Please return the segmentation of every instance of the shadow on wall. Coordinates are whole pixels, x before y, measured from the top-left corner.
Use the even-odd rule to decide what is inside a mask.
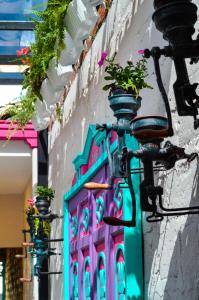
[[[151,278],[157,270],[157,264],[161,264],[160,257],[164,250],[164,244],[162,244],[163,235],[166,233],[161,230],[161,223],[149,223],[146,221],[147,213],[144,213],[142,218],[143,222],[143,233],[144,237],[143,241],[144,263],[144,299],[149,300],[157,300],[162,299],[158,294],[151,296],[151,288],[153,291],[157,281]],[[162,39],[162,35],[156,30],[151,18],[153,11],[153,5],[152,1],[140,1],[136,10],[135,18],[133,21],[134,24],[140,24],[137,30],[135,36],[132,36],[132,41],[135,42],[136,48],[139,44],[141,48],[148,48],[150,49],[154,46],[163,47],[168,43]],[[149,83],[153,86],[153,91],[144,90],[142,93],[142,106],[139,114],[150,115],[156,114],[159,115],[165,115],[166,113],[165,107],[159,91],[154,70],[153,61],[151,57],[148,62]],[[163,57],[160,60],[160,64],[163,82],[167,94],[169,93],[171,73],[172,71],[172,61]],[[182,300],[182,298],[176,298],[172,296],[166,300],[174,300],[172,299]],[[149,11],[144,20],[143,12]],[[158,178],[155,178],[156,185]],[[140,39],[139,33],[142,34]],[[141,24],[141,20],[143,20]]]
[[[179,231],[170,263],[167,281],[165,287],[164,300],[178,299],[183,300],[187,299],[194,300],[199,300],[199,258],[198,260],[199,252],[199,215],[189,215],[184,226],[183,231]],[[197,167],[194,179],[191,197],[190,206],[198,205],[199,189],[199,168],[197,164]]]
[[[165,218],[164,222],[151,225],[148,223],[144,225],[144,235],[145,283],[145,300],[158,300],[160,299],[169,300],[177,299],[176,300],[199,300],[199,262],[198,258],[199,240],[199,224],[198,215],[188,215],[190,216],[173,217]],[[180,182],[177,175],[174,183],[172,175],[171,184],[173,194],[173,198],[169,192],[168,199],[163,200],[169,203],[171,199],[171,206],[182,206],[180,197],[184,195],[184,201],[187,202],[187,197],[183,186],[184,180]],[[191,194],[189,206],[194,206],[198,205],[199,185],[199,173],[198,161],[197,166],[193,172],[193,176],[188,176],[187,180],[191,180],[193,186],[189,189]],[[179,192],[180,196],[176,193],[177,189],[183,189],[182,194]],[[165,199],[166,197],[166,187],[165,189]],[[167,178],[165,182],[169,179]]]

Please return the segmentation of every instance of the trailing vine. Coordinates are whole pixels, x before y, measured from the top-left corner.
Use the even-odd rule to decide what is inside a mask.
[[[64,33],[65,29],[63,23],[64,18],[71,0],[48,0],[46,11],[33,11],[37,19],[34,20],[35,26],[35,42],[31,46],[27,53],[28,59],[24,59],[24,52],[22,59],[28,66],[24,73],[23,89],[27,89],[26,96],[21,96],[20,101],[12,105],[8,105],[3,112],[3,114],[7,114],[13,122],[17,122],[19,127],[24,127],[31,118],[35,110],[34,105],[38,97],[42,102],[42,97],[40,93],[41,84],[47,76],[47,72],[50,60],[54,58],[58,59],[61,52],[64,48]]]

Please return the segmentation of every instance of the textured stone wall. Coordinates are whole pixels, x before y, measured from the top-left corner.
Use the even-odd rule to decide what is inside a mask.
[[[49,183],[56,190],[56,198],[53,204],[53,210],[58,213],[63,213],[63,195],[70,187],[74,171],[72,163],[73,158],[83,149],[89,123],[100,123],[113,121],[113,117],[108,105],[107,94],[102,91],[103,81],[103,69],[98,69],[97,62],[102,50],[109,50],[110,54],[118,52],[117,56],[119,63],[124,63],[129,59],[137,60],[137,50],[147,47],[167,45],[154,27],[151,17],[153,10],[152,1],[146,0],[141,1],[119,0],[114,0],[107,19],[97,35],[92,47],[86,57],[81,69],[72,85],[64,105],[64,121],[62,127],[55,121],[49,134],[49,154],[50,158],[49,177]],[[147,216],[143,215],[144,269],[144,279],[145,299],[154,300],[162,299],[167,300],[199,300],[199,262],[198,257],[199,241],[198,232],[199,228],[198,215],[166,218],[162,223],[150,224],[145,221]],[[197,160],[188,165],[184,160],[177,164],[175,169],[157,176],[156,182],[164,187],[164,204],[171,207],[184,205],[186,206],[198,204],[198,173]],[[199,152],[198,131],[193,130],[192,118],[186,117],[178,117],[173,98],[172,84],[175,80],[175,73],[170,59],[162,58],[161,63],[162,75],[166,90],[169,96],[172,110],[175,135],[171,140],[175,144],[186,148],[187,152]],[[142,91],[143,102],[139,114],[156,114],[165,115],[165,110],[155,80],[153,64],[150,59],[148,66],[149,70],[149,83],[155,88],[151,90]],[[63,276],[51,276],[51,299],[63,299]],[[62,221],[58,220],[53,223],[52,236],[57,238],[62,235],[63,226]],[[58,272],[63,266],[62,257],[51,258],[51,269]],[[193,66],[190,70],[191,79],[193,82],[199,79],[198,66]],[[64,247],[60,243],[58,252]]]

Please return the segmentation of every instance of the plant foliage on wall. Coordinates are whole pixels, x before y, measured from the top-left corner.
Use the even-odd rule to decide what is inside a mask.
[[[61,52],[64,48],[64,29],[63,19],[66,14],[68,6],[71,0],[48,0],[46,11],[33,11],[37,19],[34,20],[35,26],[35,41],[25,55],[27,55],[28,59],[24,59],[24,55],[19,59],[27,65],[27,67],[24,73],[23,89],[26,89],[26,95],[22,96],[19,102],[12,105],[8,105],[2,114],[7,114],[11,116],[11,120],[18,123],[20,127],[24,127],[31,118],[35,110],[34,105],[37,99],[43,100],[40,91],[41,85],[43,81],[47,76],[47,71],[51,58],[58,58]]]

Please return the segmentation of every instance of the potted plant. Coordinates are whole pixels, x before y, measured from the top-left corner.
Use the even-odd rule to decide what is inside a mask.
[[[54,197],[54,190],[51,188],[47,188],[43,186],[37,186],[37,188],[35,192],[37,196],[36,195],[36,200],[35,205],[41,215],[45,215],[49,213],[49,209],[51,201]]]
[[[139,96],[140,92],[143,88],[148,88],[152,89],[152,87],[146,83],[145,79],[147,76],[146,59],[142,58],[135,64],[131,61],[127,61],[127,66],[123,67],[119,64],[115,62],[116,52],[112,58],[107,58],[107,53],[103,51],[101,58],[98,62],[99,67],[103,65],[105,60],[107,64],[105,70],[107,74],[104,78],[106,81],[110,81],[110,83],[105,85],[102,90],[109,91],[109,96],[110,106],[113,111],[115,116],[119,122],[123,120],[131,121],[137,114],[137,110],[141,107],[141,97]]]

